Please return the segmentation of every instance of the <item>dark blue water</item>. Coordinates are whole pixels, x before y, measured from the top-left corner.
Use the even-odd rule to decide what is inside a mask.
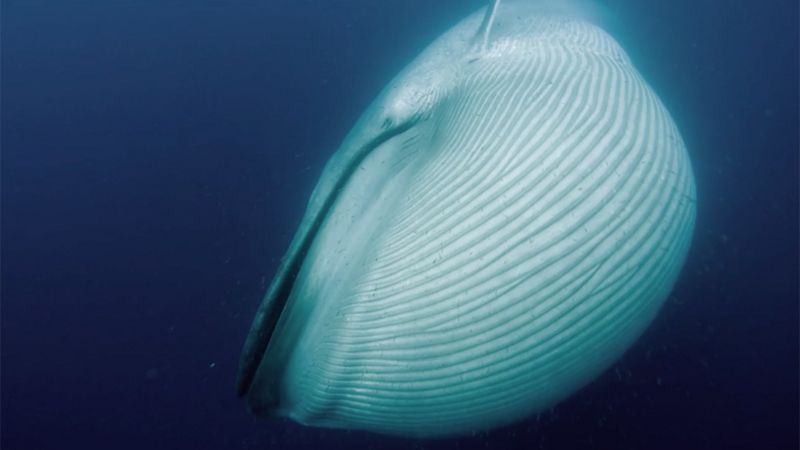
[[[655,323],[610,371],[556,408],[517,426],[448,441],[406,441],[371,435],[306,428],[288,422],[254,420],[234,394],[233,385],[240,348],[256,307],[291,236],[322,165],[378,90],[433,38],[484,2],[476,0],[140,1],[4,1],[2,13],[2,423],[2,449],[198,449],[304,448],[531,449],[797,449],[798,445],[798,11],[795,1],[746,2],[622,0],[608,3],[614,31],[673,114],[689,147],[698,183],[698,219],[694,243],[681,279]]]

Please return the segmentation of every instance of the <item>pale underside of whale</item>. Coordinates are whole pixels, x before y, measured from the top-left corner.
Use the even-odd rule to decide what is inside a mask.
[[[676,280],[691,241],[695,212],[695,185],[684,144],[667,111],[612,37],[590,22],[553,11],[494,3],[446,32],[390,83],[359,121],[324,170],[300,226],[256,316],[241,362],[238,388],[256,414],[286,416],[305,424],[414,436],[447,436],[509,424],[557,403],[601,373],[625,351],[651,321]]]

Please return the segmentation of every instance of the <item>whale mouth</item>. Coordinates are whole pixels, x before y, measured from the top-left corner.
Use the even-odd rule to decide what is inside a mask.
[[[299,233],[295,238],[297,245],[293,242],[292,247],[285,257],[260,306],[247,337],[240,361],[236,383],[236,392],[238,397],[243,397],[249,392],[290,297],[294,289],[296,280],[305,263],[309,251],[338,199],[365,159],[394,138],[398,137],[413,127],[416,121],[411,121],[404,123],[383,125],[379,133],[353,152],[349,153],[340,172],[328,194],[323,200],[306,233]],[[268,410],[268,406],[261,405],[257,407],[251,404],[251,411],[259,415]]]
[[[601,374],[629,348],[652,321],[674,285],[690,247],[696,212],[696,190],[689,157],[673,119],[622,49],[605,31],[581,19],[540,14],[499,16],[486,49],[468,40],[477,24],[476,15],[451,30],[391,82],[363,114],[322,171],[304,215],[257,312],[242,355],[236,388],[251,413],[264,418],[283,417],[302,425],[373,432],[409,438],[445,438],[510,425],[554,406]],[[466,64],[476,51],[480,58]]]

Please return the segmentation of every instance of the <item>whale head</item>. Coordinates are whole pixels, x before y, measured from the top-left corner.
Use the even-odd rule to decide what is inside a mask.
[[[243,353],[237,386],[255,415],[288,417],[307,425],[357,429],[406,436],[448,436],[510,424],[557,403],[601,373],[629,347],[652,320],[677,279],[691,240],[695,214],[695,187],[686,149],[670,115],[614,39],[591,21],[560,11],[494,3],[444,33],[385,88],[358,121],[324,169],[299,228],[258,311]]]

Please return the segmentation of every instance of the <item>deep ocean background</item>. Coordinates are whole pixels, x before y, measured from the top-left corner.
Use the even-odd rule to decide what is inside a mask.
[[[693,246],[679,283],[654,324],[611,370],[562,404],[517,426],[454,440],[408,441],[366,434],[305,428],[289,422],[254,420],[234,394],[233,383],[240,349],[256,307],[295,229],[322,165],[376,93],[433,38],[484,3],[478,0],[308,0],[304,1],[140,0],[5,0],[2,5],[2,346],[0,447],[4,450],[95,449],[256,449],[261,448],[486,449],[798,449],[798,6],[796,1],[607,1],[613,32],[670,109],[689,147],[698,185],[698,219]]]

